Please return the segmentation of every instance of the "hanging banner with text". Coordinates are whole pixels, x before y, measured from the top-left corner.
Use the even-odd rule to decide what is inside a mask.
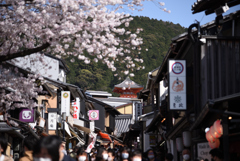
[[[57,113],[54,113],[50,112],[49,114],[48,112],[48,129],[51,130],[56,130],[57,128]]]
[[[184,60],[169,60],[169,94],[170,110],[185,110],[187,109],[186,98],[186,61]]]
[[[70,115],[70,92],[68,91],[61,91],[61,115],[64,111],[65,112],[67,117],[68,116]]]
[[[79,119],[80,105],[80,100],[77,96],[76,98],[76,101],[72,103],[72,105],[74,109],[73,119]]]

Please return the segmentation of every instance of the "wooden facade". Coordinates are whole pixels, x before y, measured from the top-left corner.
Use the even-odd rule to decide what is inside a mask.
[[[240,11],[225,16],[222,20],[220,26],[213,22],[201,26],[200,36],[196,29],[180,35],[172,39],[171,47],[163,61],[150,91],[149,97],[157,99],[151,103],[158,108],[160,115],[154,116],[158,118],[159,122],[154,122],[154,126],[158,126],[160,128],[145,127],[149,130],[152,129],[162,136],[162,141],[166,151],[172,153],[176,156],[175,161],[181,160],[181,152],[177,151],[176,146],[176,138],[181,137],[184,131],[190,131],[192,136],[191,139],[191,147],[184,147],[191,149],[192,159],[198,158],[198,152],[197,145],[200,143],[207,143],[205,135],[205,128],[212,126],[217,119],[222,119],[223,134],[220,140],[220,148],[224,153],[224,161],[230,161],[236,159],[235,154],[239,153],[239,150],[233,150],[237,143],[240,143],[240,132],[238,122],[240,118],[240,110],[238,106],[240,103],[240,21]],[[167,94],[164,100],[160,99],[159,91],[161,87],[159,87],[159,82],[163,81],[167,82],[166,87],[168,87],[168,59],[182,60],[186,60],[187,68],[187,111],[173,111],[169,110],[168,98]],[[161,127],[166,127],[166,132],[162,132]],[[235,118],[231,121],[229,118]]]

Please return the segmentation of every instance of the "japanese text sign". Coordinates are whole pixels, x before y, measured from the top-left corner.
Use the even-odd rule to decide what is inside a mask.
[[[68,91],[61,91],[61,115],[64,111],[65,112],[67,117],[68,116],[70,115],[70,92]]]
[[[169,93],[170,97],[169,98],[170,106],[170,110],[185,110],[187,109],[186,98],[186,61],[184,60],[169,60]]]
[[[74,109],[73,119],[79,119],[80,105],[80,100],[77,96],[76,101],[77,102],[73,102],[72,105]]]
[[[49,113],[48,114],[48,129],[51,130],[56,130],[57,128],[57,113],[51,113],[53,112]]]

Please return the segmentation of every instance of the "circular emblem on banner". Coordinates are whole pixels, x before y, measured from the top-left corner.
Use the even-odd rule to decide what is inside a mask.
[[[92,111],[90,114],[90,116],[92,119],[96,119],[98,117],[98,113],[96,111]]]
[[[175,62],[172,66],[172,69],[173,73],[177,74],[181,74],[182,73],[184,69],[183,65],[179,62]]]
[[[68,96],[68,93],[63,93],[63,97],[66,98],[68,98],[69,94]]]

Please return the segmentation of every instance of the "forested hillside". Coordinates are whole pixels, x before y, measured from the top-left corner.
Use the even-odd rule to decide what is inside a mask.
[[[141,56],[144,61],[145,70],[140,70],[134,73],[135,77],[130,78],[137,83],[146,86],[147,74],[150,70],[151,71],[161,65],[163,59],[168,50],[172,38],[184,32],[187,30],[178,24],[174,24],[171,22],[166,22],[148,18],[149,17],[134,17],[134,19],[130,24],[129,28],[133,30],[137,28],[143,28],[143,31],[138,35],[143,38],[143,42]],[[112,71],[108,69],[106,65],[105,65],[100,62],[99,63],[91,62],[90,64],[86,64],[80,60],[75,60],[74,64],[69,61],[72,58],[67,58],[68,60],[66,62],[71,72],[67,76],[67,82],[73,84],[78,85],[81,89],[96,90],[102,90],[112,92],[114,85],[120,83],[124,78],[119,79],[118,77],[114,77]]]

